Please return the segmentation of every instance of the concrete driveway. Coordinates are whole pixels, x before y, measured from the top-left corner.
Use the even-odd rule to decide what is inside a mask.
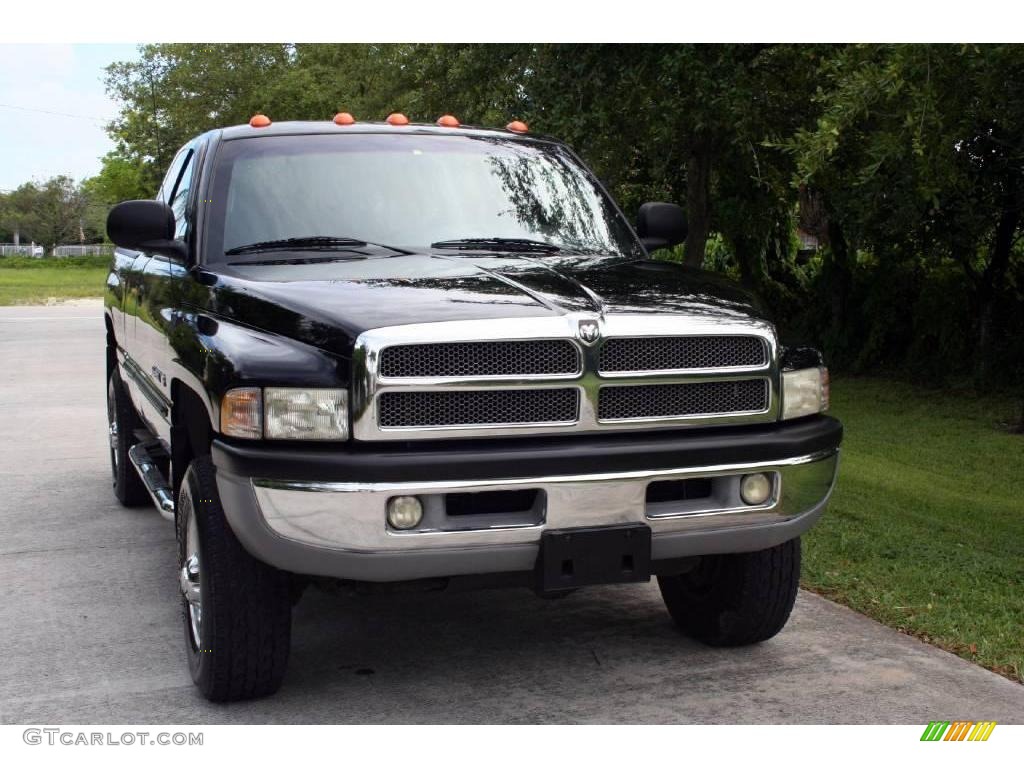
[[[175,572],[172,527],[151,510],[123,510],[112,497],[104,432],[103,327],[99,301],[65,305],[0,309],[0,584],[6,585],[0,605],[0,723],[474,723],[478,722],[915,723],[960,719],[1024,723],[1024,688],[811,594],[801,593],[791,623],[775,640],[750,649],[714,650],[689,641],[674,632],[655,586],[594,588],[558,601],[542,601],[525,591],[347,597],[308,591],[296,611],[291,666],[282,691],[271,699],[231,706],[211,706],[194,691],[186,669]]]

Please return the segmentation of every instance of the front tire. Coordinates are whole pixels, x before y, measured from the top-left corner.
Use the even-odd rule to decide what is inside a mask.
[[[182,482],[177,509],[178,560],[186,644],[191,676],[207,700],[222,702],[256,698],[277,692],[285,675],[290,647],[292,593],[288,574],[253,558],[241,545],[226,522],[215,482],[215,470],[208,455],[192,461]]]
[[[800,538],[796,538],[774,547],[755,552],[704,556],[693,570],[683,574],[659,577],[659,586],[667,608],[677,627],[686,635],[712,646],[741,646],[761,642],[775,636],[786,624],[794,604],[799,585],[801,554]]]

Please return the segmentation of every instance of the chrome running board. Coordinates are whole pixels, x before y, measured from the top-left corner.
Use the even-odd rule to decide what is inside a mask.
[[[157,442],[139,443],[131,447],[128,452],[129,459],[136,469],[161,516],[172,522],[175,520],[175,504],[172,490],[169,484],[150,454],[150,450],[162,450]]]

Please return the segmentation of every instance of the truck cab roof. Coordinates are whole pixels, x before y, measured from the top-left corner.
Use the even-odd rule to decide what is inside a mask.
[[[454,135],[501,138],[507,140],[532,140],[555,141],[552,137],[528,133],[523,133],[501,128],[489,128],[473,126],[446,127],[424,123],[410,123],[406,125],[392,125],[382,121],[376,122],[357,122],[350,125],[339,125],[329,120],[321,121],[290,121],[274,122],[264,127],[253,127],[248,124],[231,126],[220,129],[222,140],[230,140],[266,136],[327,134],[359,134],[374,133]]]

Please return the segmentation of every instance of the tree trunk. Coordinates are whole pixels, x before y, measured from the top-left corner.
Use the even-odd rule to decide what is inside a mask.
[[[843,337],[843,330],[848,320],[848,310],[849,298],[852,291],[853,277],[850,256],[850,249],[842,229],[831,217],[828,223],[828,240],[832,258],[831,317],[832,337],[837,340]]]
[[[741,284],[755,291],[760,291],[764,286],[767,276],[765,270],[765,244],[763,240],[749,235],[743,235],[731,241],[737,263],[739,267]]]
[[[977,345],[975,359],[975,377],[977,385],[984,386],[989,383],[992,363],[992,330],[994,307],[997,294],[1003,285],[1008,269],[1014,241],[1021,217],[1020,205],[1015,195],[1011,195],[1004,206],[996,229],[991,259],[980,279],[977,289]]]
[[[687,164],[687,220],[688,228],[685,246],[685,264],[700,268],[703,264],[710,221],[710,191],[711,157],[710,151],[703,142],[698,142],[694,147]]]

